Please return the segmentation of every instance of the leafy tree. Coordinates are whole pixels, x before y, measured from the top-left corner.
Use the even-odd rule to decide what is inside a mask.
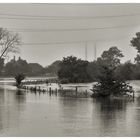
[[[120,60],[123,56],[124,57],[121,51],[116,47],[112,47],[110,48],[106,51],[103,52],[101,56],[101,57],[98,58],[96,62],[96,66],[97,66],[96,68],[98,71],[99,72],[95,74],[97,74],[96,76],[97,82],[99,79],[99,77],[103,77],[104,76],[104,72],[102,71],[104,71],[104,67],[108,67],[109,69],[114,71],[114,73],[116,69],[120,64]]]
[[[121,51],[116,47],[112,47],[108,50],[103,52],[101,56],[102,57],[100,57],[97,59],[98,63],[103,63],[99,65],[106,65],[111,67],[115,67],[119,65],[120,64],[120,60],[123,56],[124,57]]]
[[[135,76],[134,72],[136,69],[135,70],[135,65],[133,64],[129,61],[128,61],[123,64],[119,65],[116,69],[115,73],[116,77],[120,78],[118,79],[127,80],[131,80],[135,79],[135,78],[134,74]]]
[[[132,46],[136,49],[138,53],[134,60],[136,64],[135,67],[133,74],[134,75],[134,79],[140,79],[140,32],[137,32],[135,37],[133,37],[131,41],[129,42],[131,42],[131,46]]]
[[[73,56],[69,56],[65,58],[65,56],[60,64],[60,68],[58,72],[58,76],[61,81],[64,82],[64,81],[66,82],[75,83],[86,82],[90,81],[90,78],[87,72],[87,67],[89,63],[90,62],[79,59],[76,59],[78,58]]]
[[[134,64],[133,72],[130,74],[133,75],[133,79],[136,80],[140,80],[140,64]]]
[[[98,76],[100,75],[100,69],[99,65],[97,61],[92,61],[94,62],[89,62],[88,66],[87,67],[87,72],[90,77],[92,80],[94,82],[98,80]]]
[[[102,70],[103,75],[99,77],[99,81],[98,83],[94,85],[92,90],[93,92],[93,96],[108,96],[112,95],[114,96],[123,95],[127,93],[128,92],[133,93],[133,90],[131,86],[127,84],[124,80],[121,79],[121,80],[115,77],[114,70],[109,68],[110,67],[104,66],[103,67],[103,72]]]
[[[137,48],[135,49],[139,52],[137,53],[140,53],[140,32],[137,32],[136,35],[136,37],[133,37],[131,41],[130,41],[132,46],[135,48]]]
[[[138,55],[134,58],[134,61],[136,64],[140,64],[140,54],[136,54]]]
[[[140,32],[137,32],[136,35],[136,37],[133,37],[131,41],[129,42],[131,42],[131,46],[132,46],[136,49],[138,53],[136,57],[135,58],[135,62],[138,64],[140,64]]]
[[[128,92],[132,93],[133,91],[132,87],[127,84],[123,79],[121,79],[115,75],[116,68],[120,65],[120,58],[124,57],[120,50],[117,49],[117,47],[113,47],[108,50],[109,51],[104,51],[100,58],[98,59],[97,60],[99,64],[98,64],[100,69],[100,73],[97,77],[98,81],[98,83],[94,85],[92,90],[93,92],[93,96],[107,96],[114,95],[114,96],[118,95],[122,95],[127,93]]]

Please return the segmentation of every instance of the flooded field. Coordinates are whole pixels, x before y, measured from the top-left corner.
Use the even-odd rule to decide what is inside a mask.
[[[1,79],[0,86],[0,136],[140,136],[139,129],[140,131],[140,99],[136,98],[134,101],[122,100],[112,100],[106,99],[102,100],[89,98],[80,98],[62,97],[57,94],[50,95],[46,93],[38,93],[23,91],[19,91],[12,85],[14,80],[10,79]],[[131,85],[135,88],[136,93],[135,93],[138,98],[140,86],[140,81],[131,81]],[[85,86],[88,88],[93,85],[91,84]]]

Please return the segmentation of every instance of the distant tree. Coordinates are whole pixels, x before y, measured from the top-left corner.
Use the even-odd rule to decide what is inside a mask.
[[[27,75],[28,75],[28,74],[30,71],[28,63],[27,64],[26,60],[23,60],[19,58],[17,61],[12,59],[11,61],[6,64],[4,70],[5,68],[5,75],[8,76],[14,76],[19,73],[23,73]]]
[[[116,69],[115,73],[116,77],[117,77],[123,80],[131,80],[135,79],[134,70],[135,72],[135,65],[133,64],[129,61],[128,61],[123,64],[119,65]]]
[[[134,78],[136,79],[140,79],[140,32],[137,32],[135,37],[133,37],[131,41],[129,42],[131,42],[131,46],[133,46],[137,51],[137,55],[134,59],[135,64],[136,62],[135,68],[133,72]]]
[[[87,69],[88,76],[89,75],[91,76],[89,77],[93,80],[91,81],[98,81],[98,77],[102,76],[103,66],[107,66],[111,68],[115,68],[119,66],[120,64],[120,60],[123,56],[122,52],[116,47],[112,47],[108,50],[103,52],[101,56],[101,57],[98,58],[97,61],[89,62]]]
[[[136,49],[138,53],[136,57],[135,58],[135,62],[138,64],[140,64],[140,32],[137,32],[136,35],[136,37],[133,37],[131,41],[129,42],[131,42],[131,46],[132,46]]]
[[[87,72],[90,77],[91,78],[93,82],[98,81],[98,77],[100,74],[100,66],[98,62],[96,61],[92,61],[94,62],[89,62],[88,66],[87,67]]]
[[[134,64],[133,72],[130,74],[133,75],[133,79],[136,80],[140,80],[140,64]]]
[[[44,74],[44,69],[40,64],[36,63],[28,63],[28,67],[29,71],[28,69],[28,74],[31,76],[40,76]]]
[[[123,56],[124,58],[124,56],[120,50],[116,47],[112,47],[102,53],[101,55],[102,56],[98,58],[96,62],[96,65],[98,70],[98,74],[96,76],[97,81],[100,79],[98,78],[104,76],[104,67],[108,67],[109,69],[114,71],[115,73],[116,68],[120,65],[120,61]]]
[[[108,50],[103,52],[101,56],[102,57],[100,57],[97,59],[98,63],[103,63],[101,64],[105,65],[112,67],[115,67],[119,65],[120,64],[120,60],[123,56],[124,58],[124,56],[120,50],[116,47],[112,47]]]
[[[44,71],[45,73],[46,74],[52,76],[57,76],[58,74],[59,68],[60,70],[60,65],[61,61],[59,60],[58,60],[54,62],[50,65],[46,67]]]
[[[136,64],[140,64],[140,54],[136,54],[138,55],[134,58],[134,61]]]
[[[75,83],[86,82],[90,81],[90,78],[87,72],[87,67],[89,63],[90,62],[79,59],[76,59],[78,58],[73,56],[69,56],[65,58],[65,56],[60,64],[60,68],[58,72],[58,76],[61,81],[65,81],[66,83],[66,81],[71,83]]]
[[[132,46],[135,48],[137,48],[135,49],[139,52],[137,53],[140,53],[140,32],[137,32],[136,35],[136,37],[133,37],[131,41],[130,41]]]

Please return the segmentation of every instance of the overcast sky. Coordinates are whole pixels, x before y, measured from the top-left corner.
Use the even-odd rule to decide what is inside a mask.
[[[22,38],[22,42],[24,45],[20,46],[20,56],[25,59],[29,62],[35,62],[39,63],[44,66],[50,65],[53,61],[64,58],[63,56],[73,55],[83,59],[85,59],[85,45],[87,41],[88,54],[87,58],[90,61],[94,60],[94,47],[96,41],[97,52],[97,56],[100,56],[102,52],[112,46],[117,46],[121,50],[122,50],[125,57],[122,61],[123,62],[131,59],[132,61],[136,55],[136,50],[130,46],[130,40],[134,37],[136,32],[140,31],[140,4],[0,4],[0,26],[8,29],[14,32],[18,32]],[[43,43],[42,45],[39,43]],[[59,42],[59,44],[56,43]]]

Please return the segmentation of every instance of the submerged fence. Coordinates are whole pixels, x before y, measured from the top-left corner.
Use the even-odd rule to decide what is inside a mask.
[[[47,82],[45,86],[37,85],[36,84],[34,85],[26,84],[22,85],[21,89],[23,89],[27,91],[30,91],[35,93],[40,92],[38,93],[43,93],[56,94],[54,95],[58,94],[62,96],[69,97],[90,97],[90,95],[87,89],[85,87],[85,89],[81,91],[80,89],[79,91],[80,87],[81,86],[75,86],[72,88],[70,87],[69,89],[65,87],[58,83],[56,83],[57,86],[52,85],[55,84],[48,83]],[[39,81],[38,83],[40,83]]]

